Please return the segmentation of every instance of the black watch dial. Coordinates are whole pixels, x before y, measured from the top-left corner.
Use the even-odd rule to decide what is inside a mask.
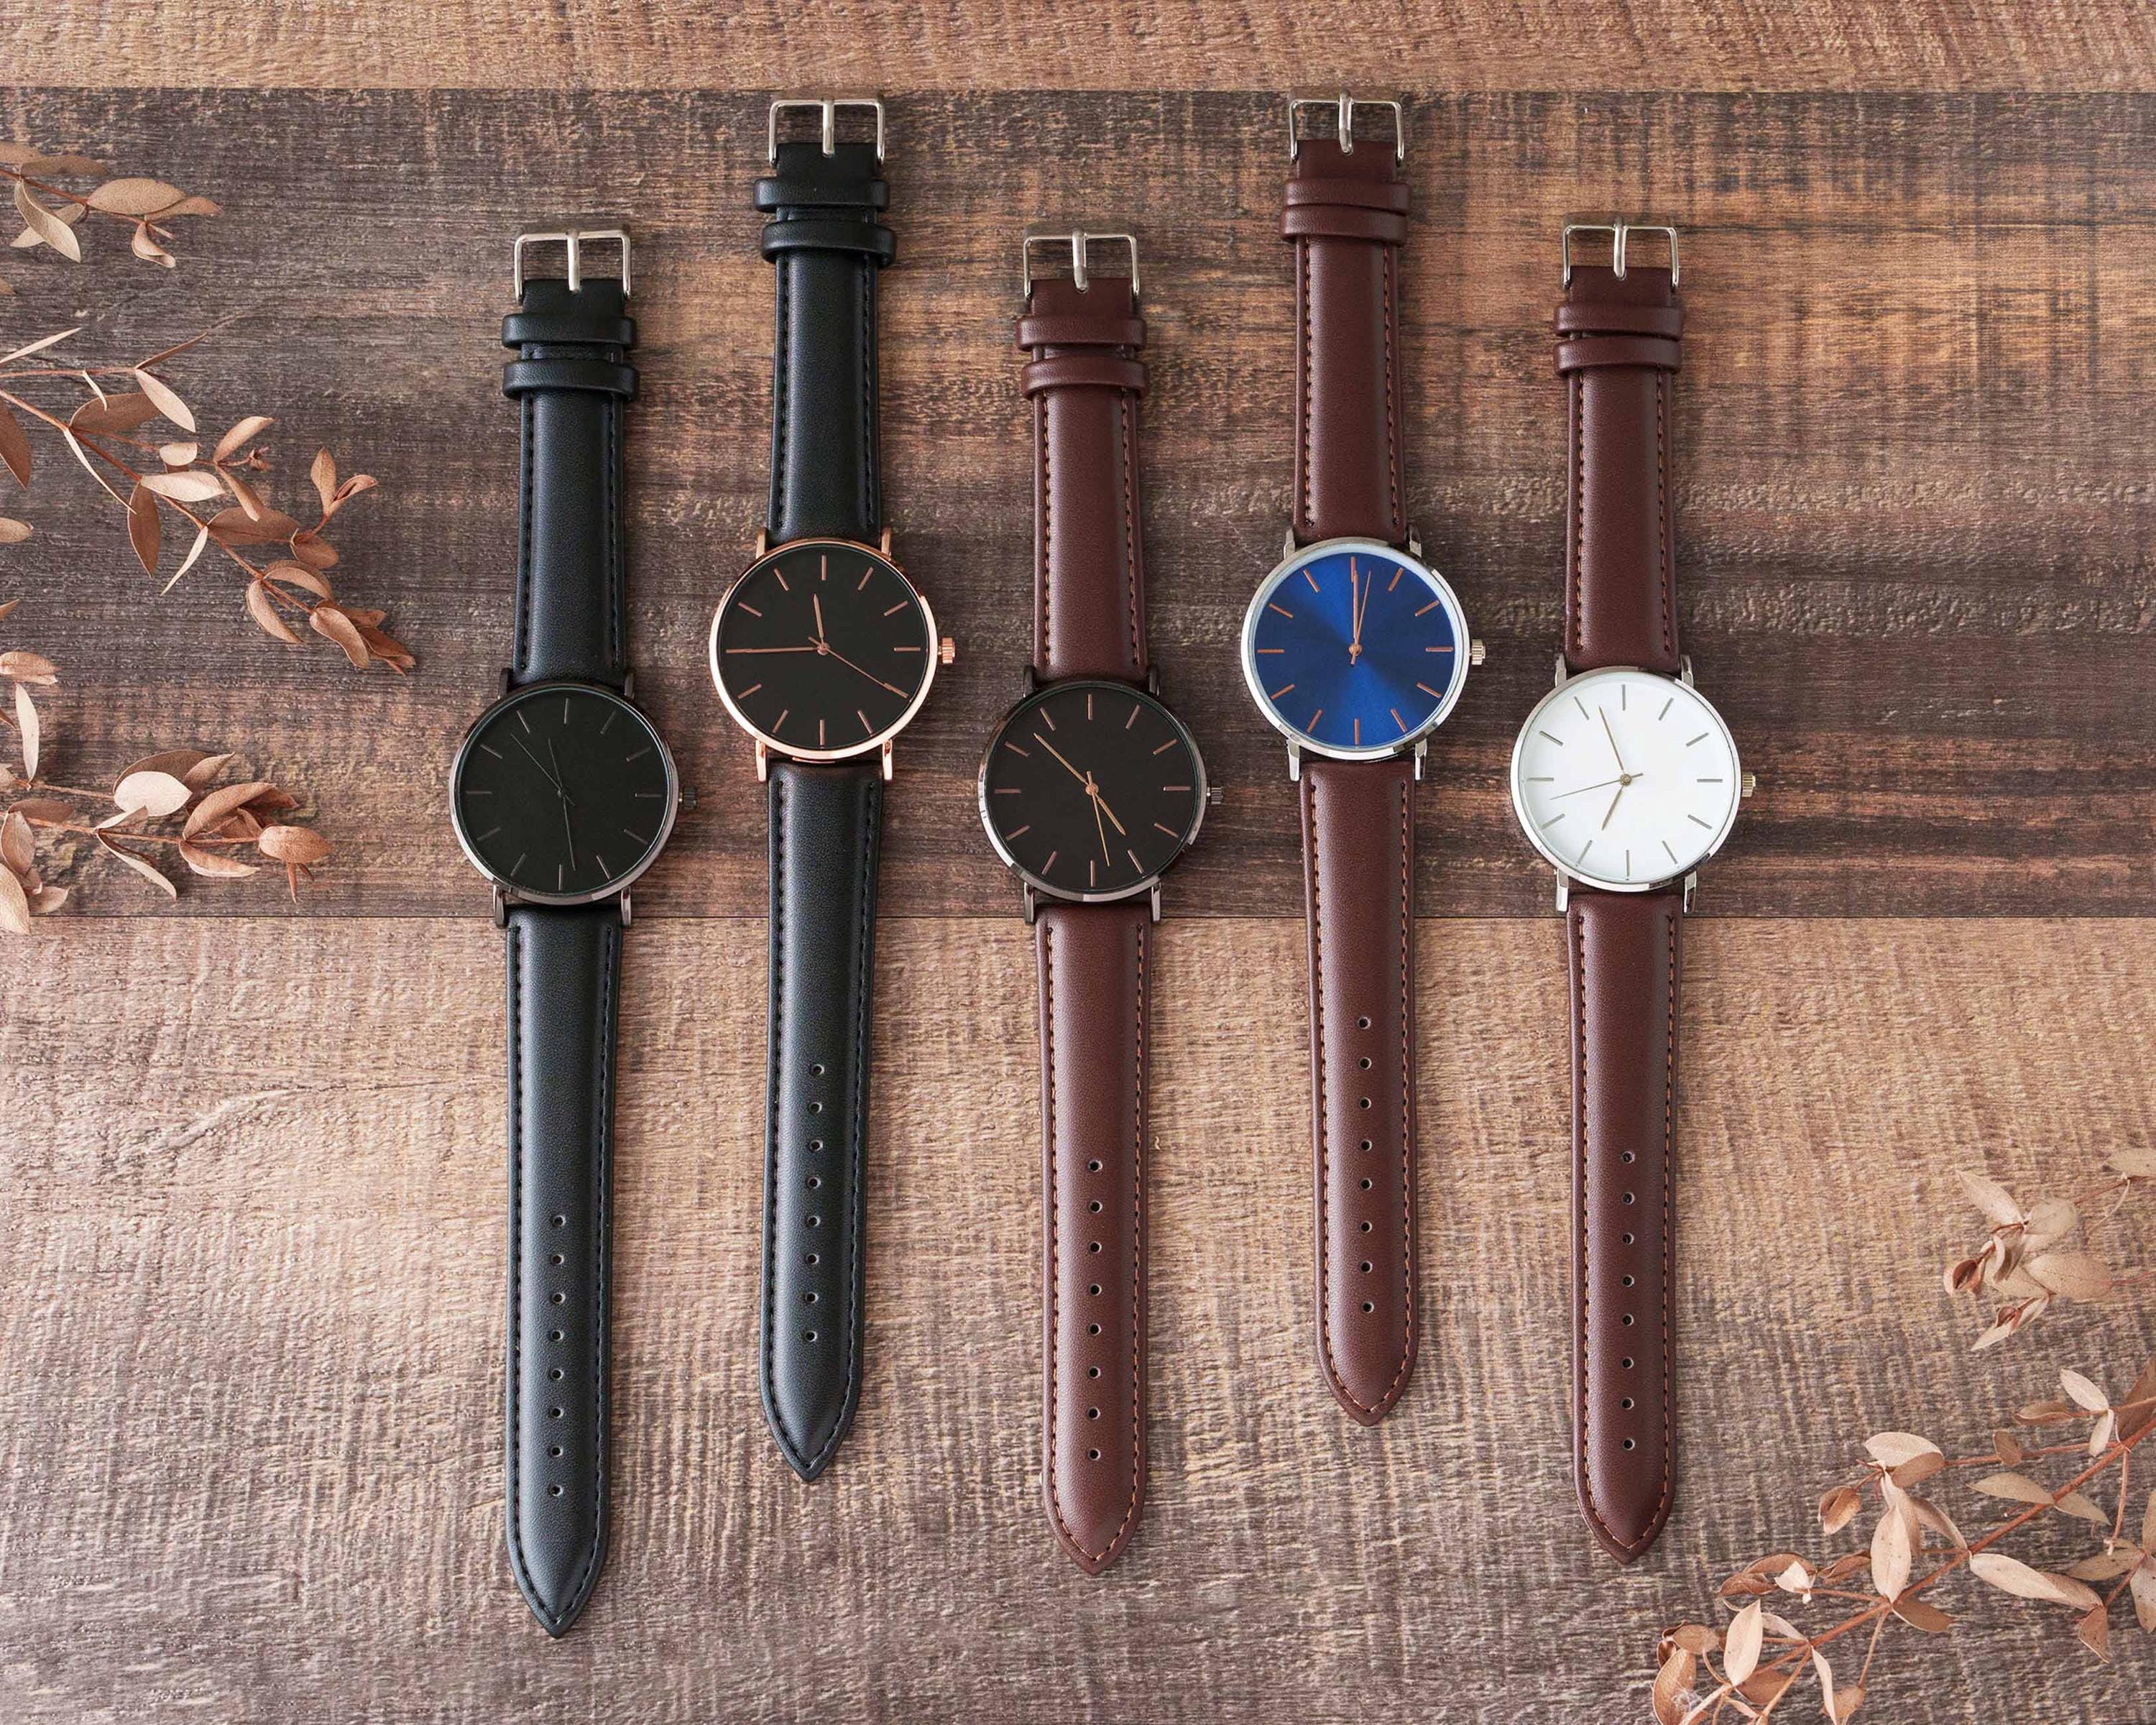
[[[1073,681],[1051,685],[1026,698],[1007,716],[991,743],[979,773],[979,799],[983,822],[998,855],[1039,890],[1066,899],[1116,899],[1146,889],[1194,838],[1202,820],[1207,789],[1202,762],[1189,732],[1161,701],[1139,689],[1110,681]]]
[[[676,781],[668,752],[649,721],[624,697],[600,687],[546,682],[513,692],[481,716],[465,740],[452,773],[452,812],[459,841],[480,870],[517,897],[543,902],[578,903],[619,891],[647,867],[670,833],[675,811]]]
[[[865,547],[845,541],[809,540],[782,546],[751,567],[730,591],[714,619],[711,639],[711,670],[721,698],[736,720],[768,744],[796,757],[828,758],[865,752],[893,733],[911,716],[925,696],[938,656],[930,614],[918,592],[893,563]]]

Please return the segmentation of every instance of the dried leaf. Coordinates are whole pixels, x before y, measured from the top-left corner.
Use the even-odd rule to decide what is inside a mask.
[[[199,792],[213,783],[216,777],[234,757],[230,753],[221,752],[202,757],[192,765],[180,772],[180,775],[191,788]]]
[[[278,860],[305,868],[325,860],[332,851],[331,843],[311,829],[274,824],[264,829],[256,841],[263,853]]]
[[[33,530],[29,525],[13,518],[0,517],[0,544],[20,543],[32,536]]]
[[[177,898],[177,888],[171,880],[143,856],[119,845],[104,831],[96,834],[97,843],[105,850],[155,886],[169,898]]]
[[[2084,1582],[2098,1583],[2115,1579],[2128,1574],[2139,1563],[2142,1555],[2138,1547],[2124,1546],[2118,1548],[2094,1554],[2068,1566],[2066,1574]]]
[[[34,156],[23,165],[24,172],[34,176],[49,177],[102,175],[106,166],[98,160],[77,153]]]
[[[1821,1690],[1821,1703],[1828,1718],[1833,1719],[1835,1712],[1835,1686],[1831,1666],[1824,1653],[1815,1647],[1811,1652],[1811,1661]]]
[[[76,811],[65,799],[56,798],[32,798],[16,803],[12,811],[32,824],[65,824],[73,822]]]
[[[169,442],[157,446],[159,458],[169,468],[186,468],[194,464],[199,457],[199,444],[192,441]]]
[[[0,464],[3,464],[20,485],[28,485],[32,470],[32,449],[26,433],[7,404],[0,402]]]
[[[326,569],[335,566],[339,560],[337,552],[329,542],[311,531],[303,530],[294,534],[289,542],[292,556],[316,569]]]
[[[39,716],[25,684],[17,681],[14,689],[15,714],[23,762],[23,777],[33,781],[38,777],[41,736]]]
[[[53,335],[38,339],[0,355],[0,366],[31,356],[55,346],[80,331],[82,326],[74,326]]]
[[[1970,1571],[1991,1585],[2016,1597],[2084,1609],[2099,1603],[2098,1597],[2089,1587],[2069,1577],[2041,1571],[1999,1551],[1993,1550],[1977,1553],[1969,1559]]]
[[[177,267],[177,259],[157,242],[146,223],[137,223],[131,237],[131,249],[135,256],[170,270]]]
[[[189,842],[183,842],[178,847],[180,855],[194,874],[210,878],[242,878],[257,872],[257,865],[246,863],[224,851],[208,850]]]
[[[147,475],[140,482],[141,485],[175,502],[191,503],[205,501],[223,495],[224,485],[214,474],[198,470],[176,473],[167,473]]]
[[[1999,1460],[2010,1467],[2018,1466],[2025,1458],[2025,1452],[2018,1440],[2010,1430],[2000,1428],[1993,1433],[1994,1452]]]
[[[1895,1484],[1909,1490],[1945,1469],[1947,1462],[1943,1455],[1935,1450],[1918,1454],[1891,1471]]]
[[[309,614],[310,627],[340,645],[354,667],[364,670],[368,661],[368,652],[357,627],[336,604],[324,603],[316,604]]]
[[[2119,1405],[2118,1435],[2123,1440],[2134,1439],[2156,1418],[2156,1356],[2152,1356]]]
[[[0,928],[13,933],[26,934],[30,932],[31,913],[28,897],[22,882],[14,873],[7,870],[0,870]]]
[[[127,510],[130,542],[145,572],[154,577],[160,552],[162,519],[148,480],[136,484],[131,495]]]
[[[2070,1200],[2050,1197],[2032,1205],[2021,1240],[2025,1251],[2040,1253],[2074,1231],[2079,1222],[2078,1210]]]
[[[28,821],[18,811],[10,810],[0,821],[0,865],[18,875],[28,875],[34,867],[34,838]]]
[[[198,529],[188,552],[161,592],[167,593],[195,563],[209,542],[209,531],[206,526]]]
[[[1679,1725],[1685,1714],[1685,1697],[1690,1693],[1697,1668],[1696,1656],[1681,1646],[1676,1646],[1659,1668],[1651,1690],[1651,1705],[1657,1725]]]
[[[1740,1686],[1750,1679],[1758,1667],[1762,1650],[1764,1630],[1760,1604],[1756,1600],[1741,1609],[1726,1631],[1725,1672],[1729,1681]]]
[[[250,615],[264,633],[291,644],[300,644],[300,638],[277,611],[262,583],[257,581],[248,583],[245,597],[246,607]]]
[[[1833,1488],[1823,1496],[1820,1502],[1819,1512],[1823,1530],[1829,1534],[1838,1532],[1853,1520],[1861,1506],[1861,1494],[1856,1488],[1844,1485]]]
[[[2100,1602],[2077,1619],[2075,1625],[2075,1635],[2082,1644],[2107,1662],[2109,1628],[2107,1607]]]
[[[221,463],[256,437],[275,422],[270,416],[254,414],[242,418],[228,429],[215,446],[212,459]]]
[[[44,883],[29,895],[30,907],[33,914],[38,916],[50,915],[61,908],[69,896],[69,888]]]
[[[2048,1253],[2035,1258],[2025,1265],[2028,1273],[2047,1289],[2068,1297],[2087,1301],[2102,1298],[2110,1291],[2113,1278],[2108,1268],[2093,1255],[2082,1253]]]
[[[164,382],[146,369],[137,367],[132,373],[138,384],[165,418],[188,432],[197,430],[197,425],[192,412],[182,399]]]
[[[2121,1174],[2129,1178],[2156,1178],[2156,1145],[2138,1145],[2113,1149],[2108,1155],[2107,1160],[2111,1167]]]
[[[1912,1541],[1909,1521],[1899,1505],[1891,1502],[1881,1516],[1871,1542],[1871,1564],[1873,1585],[1881,1596],[1890,1600],[1896,1599],[1907,1584],[1912,1560]]]
[[[2145,1633],[2156,1634],[2156,1571],[2145,1563],[2133,1573],[2129,1585],[2138,1625]]]
[[[213,829],[220,821],[274,787],[268,781],[250,781],[224,787],[208,793],[190,814],[181,831],[183,838],[192,838]],[[217,757],[220,762],[228,757]]]
[[[311,466],[311,478],[317,491],[324,513],[332,511],[337,488],[337,474],[336,465],[330,451],[325,447],[318,451]]]
[[[2116,1413],[2106,1411],[2095,1420],[2087,1443],[2087,1452],[2092,1457],[2100,1455],[2114,1439],[2118,1421]]]
[[[158,212],[160,218],[166,219],[192,215],[215,216],[223,213],[221,206],[207,198],[198,195],[188,195],[170,208]]]
[[[73,262],[80,262],[82,255],[80,240],[70,225],[51,209],[40,203],[21,181],[14,182],[13,203],[31,234]]]
[[[252,518],[259,520],[267,512],[267,505],[252,485],[229,470],[220,470],[221,476],[242,509]]]
[[[1895,1615],[1914,1627],[1928,1633],[1944,1633],[1952,1627],[1953,1620],[1945,1613],[1920,1597],[1907,1597],[1895,1599],[1892,1607]]]
[[[137,390],[96,397],[83,403],[69,417],[69,427],[80,434],[130,434],[158,415],[157,409],[146,395]]]
[[[1876,1462],[1889,1469],[1899,1467],[1922,1455],[1939,1454],[1938,1447],[1922,1437],[1912,1434],[1890,1431],[1876,1434],[1866,1440],[1865,1447]]]
[[[258,520],[249,517],[245,511],[235,506],[220,511],[208,525],[213,537],[227,546],[265,545],[287,542],[300,531],[299,523],[280,511],[271,509]]]
[[[333,593],[328,582],[315,571],[300,563],[287,559],[272,562],[263,572],[265,578],[302,588],[325,600],[332,599]]]
[[[2073,1491],[2066,1493],[2059,1499],[2056,1508],[2063,1513],[2096,1525],[2105,1525],[2111,1517],[2081,1491]]]
[[[137,773],[160,773],[186,779],[189,772],[206,757],[201,751],[182,749],[159,752],[131,764],[120,776],[120,782]]]
[[[2061,1384],[2069,1397],[2081,1407],[2092,1413],[2102,1413],[2108,1410],[2110,1404],[2104,1392],[2088,1378],[2077,1372],[2068,1369],[2061,1372]]]
[[[1974,1489],[1986,1495],[2030,1505],[2049,1505],[2052,1500],[2052,1493],[2036,1481],[2018,1473],[2004,1472],[1989,1476],[1975,1483]]]
[[[141,217],[161,213],[182,201],[186,193],[161,181],[140,177],[127,177],[109,181],[88,194],[88,202],[95,208],[125,216]]]
[[[158,819],[174,813],[185,805],[194,793],[181,778],[163,771],[132,772],[121,780],[114,793],[115,803],[123,811],[139,811],[151,819]]]

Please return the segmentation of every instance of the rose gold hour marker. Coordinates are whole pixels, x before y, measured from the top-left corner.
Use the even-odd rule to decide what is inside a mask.
[[[1296,685],[1292,682],[1278,690],[1270,691],[1268,698],[1276,701],[1292,691]]]
[[[785,721],[790,712],[790,708],[783,710],[773,724],[773,730],[774,734]]]
[[[1134,869],[1142,874],[1143,870],[1142,866],[1136,855],[1134,850],[1127,849],[1127,854],[1132,864]]]
[[[773,573],[784,591],[790,592],[790,585],[786,580],[783,569],[774,565],[773,568]]]
[[[1050,730],[1054,731],[1057,729],[1052,717],[1045,707],[1040,709],[1040,716],[1048,726]]]
[[[817,721],[818,742],[819,749],[826,747],[826,721],[819,716]]]
[[[1041,873],[1045,876],[1049,873],[1060,855],[1060,851],[1052,851],[1042,865]]]
[[[484,796],[492,796],[493,790],[477,787],[468,787],[464,793],[466,797]]]
[[[907,601],[902,599],[887,609],[881,614],[887,617],[906,608]]]
[[[566,726],[570,722],[570,702],[566,697],[563,705],[562,723]]]
[[[1022,793],[1022,787],[999,787],[993,789],[993,794],[1000,795],[1014,795]]]
[[[557,862],[557,892],[563,890],[565,879],[566,864]]]
[[[511,864],[506,872],[510,878],[514,878],[528,857],[528,852],[521,854],[515,862]]]
[[[1014,840],[1022,836],[1031,830],[1030,823],[1012,830],[1006,837]]]
[[[921,647],[916,644],[894,644],[892,650],[898,652],[915,653],[923,650]]]
[[[1022,757],[1029,757],[1029,752],[1026,751],[1015,743],[1006,739],[1004,746],[1012,752],[1019,754]]]
[[[1352,721],[1353,734],[1353,747],[1361,747],[1359,716]]]
[[[1168,742],[1163,743],[1151,752],[1155,755],[1166,752],[1175,746],[1175,740],[1172,738]]]
[[[1413,614],[1415,617],[1419,617],[1438,607],[1441,601],[1434,598],[1430,602]]]
[[[1170,784],[1163,786],[1163,792],[1188,792],[1193,788],[1188,784]]]
[[[759,691],[763,685],[760,682],[742,691],[738,698],[744,700]]]
[[[738,608],[753,616],[761,617],[764,614],[758,609],[745,602],[737,602]]]
[[[1086,695],[1086,717],[1089,723],[1094,719],[1093,692],[1089,691]]]
[[[1322,592],[1309,569],[1306,567],[1302,572],[1313,593]]]
[[[1399,716],[1396,708],[1390,708],[1389,711],[1397,726],[1404,733],[1409,728],[1405,722]]]
[[[1127,730],[1132,727],[1139,714],[1140,709],[1134,705],[1123,728]]]
[[[1162,823],[1157,821],[1153,823],[1156,829],[1168,834],[1172,838],[1179,838],[1180,834],[1174,829],[1171,828]]]
[[[609,711],[608,716],[600,727],[598,734],[603,737],[619,716],[618,711]]]
[[[1432,645],[1424,647],[1425,652],[1432,654],[1451,654],[1455,649],[1450,644],[1445,645]]]
[[[1283,616],[1292,619],[1295,614],[1276,603],[1268,601],[1268,608]]]
[[[1314,711],[1306,729],[1313,732],[1319,720],[1322,716],[1322,707]]]
[[[1404,572],[1403,569],[1396,568],[1395,572],[1387,588],[1389,594],[1396,588]]]
[[[1440,700],[1443,699],[1441,692],[1418,680],[1416,686],[1426,694],[1430,695],[1432,698]]]
[[[828,555],[819,555],[819,583],[828,581]]]
[[[874,727],[871,722],[861,710],[856,709],[856,716],[861,721],[865,734],[873,734]]]
[[[1092,886],[1096,884],[1096,866],[1094,861],[1089,857],[1088,861],[1088,873],[1089,886]]]
[[[857,585],[857,593],[864,589],[874,574],[874,566],[872,565],[865,568],[860,581]]]
[[[1260,648],[1255,649],[1259,655],[1279,655],[1283,653],[1285,649],[1277,648],[1270,649]]]

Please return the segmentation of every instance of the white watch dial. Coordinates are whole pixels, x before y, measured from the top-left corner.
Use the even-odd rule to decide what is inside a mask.
[[[1511,775],[1514,806],[1532,844],[1567,875],[1610,891],[1643,891],[1676,879],[1718,849],[1732,826],[1741,793],[1741,770],[1732,734],[1711,704],[1688,685],[1654,672],[1615,667],[1575,675],[1544,698],[1524,725],[1515,747]]]

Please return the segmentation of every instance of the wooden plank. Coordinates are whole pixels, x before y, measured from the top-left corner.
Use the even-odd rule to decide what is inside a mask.
[[[1046,0],[933,0],[928,4],[855,6],[833,0],[733,6],[720,18],[688,0],[657,0],[629,8],[583,3],[515,15],[475,0],[373,0],[352,7],[284,0],[243,13],[206,0],[119,10],[61,0],[17,21],[13,75],[24,84],[340,87],[684,87],[726,76],[790,88],[1210,88],[1250,84],[1393,85],[1408,66],[1454,89],[2146,89],[2156,54],[2156,25],[2132,0],[1917,0],[1886,8],[1861,0],[1814,0],[1771,8],[1728,0],[1517,0],[1497,20],[1473,8],[1378,0],[1333,23],[1291,8],[1194,0],[1070,8]]]
[[[1685,638],[1762,783],[1702,902],[1738,916],[2142,912],[2150,901],[2156,773],[2145,744],[2150,615],[2138,585],[2156,516],[2134,426],[2155,375],[2156,104],[2120,97],[1453,97],[1416,105],[1409,327],[1414,516],[1491,650],[1434,752],[1421,809],[1421,905],[1442,915],[1527,914],[1548,882],[1516,832],[1503,783],[1512,734],[1548,679],[1561,598],[1561,410],[1546,331],[1567,210],[1645,207],[1681,220],[1691,337],[1677,401]],[[745,95],[33,94],[13,114],[29,134],[95,146],[232,200],[176,275],[102,262],[92,349],[130,356],[255,307],[173,370],[210,417],[276,410],[290,484],[315,440],[381,475],[384,490],[347,516],[346,590],[391,610],[424,662],[409,681],[366,678],[254,637],[213,565],[159,601],[55,451],[22,509],[42,536],[0,563],[27,601],[8,633],[62,662],[56,768],[95,778],[159,742],[231,743],[315,791],[345,849],[315,910],[467,915],[481,896],[447,834],[444,778],[455,737],[487,701],[508,634],[516,444],[492,337],[511,234],[527,222],[624,214],[635,224],[645,393],[632,434],[636,651],[646,692],[701,798],[639,901],[657,913],[757,914],[765,901],[761,794],[703,669],[706,622],[760,520],[767,456],[768,288],[747,191],[762,149],[762,100]],[[1277,551],[1289,479],[1291,296],[1274,216],[1283,150],[1275,96],[925,96],[894,104],[891,172],[901,254],[886,293],[887,471],[899,544],[962,649],[902,751],[888,825],[886,908],[900,915],[1006,914],[1013,901],[972,810],[974,766],[1028,649],[1030,476],[1010,337],[1019,233],[1027,223],[1135,223],[1143,237],[1154,367],[1145,440],[1152,633],[1168,685],[1229,796],[1173,890],[1197,914],[1299,916],[1301,865],[1282,752],[1247,701],[1234,655],[1244,603]],[[36,258],[12,264],[25,333],[74,321],[83,275]],[[261,901],[234,891],[189,894],[177,915],[249,912]],[[81,911],[140,911],[134,884],[90,882]]]
[[[758,940],[720,921],[639,928],[627,962],[618,1190],[618,1511],[611,1567],[581,1628],[547,1646],[516,1598],[501,1548],[501,1144],[500,940],[482,925],[411,920],[302,926],[92,922],[44,938],[0,972],[0,1694],[11,1719],[477,1720],[598,1711],[646,1722],[735,1714],[982,1720],[1640,1717],[1658,1628],[1706,1612],[1719,1575],[1778,1543],[1817,1550],[1810,1504],[1875,1428],[1972,1440],[2066,1362],[2116,1375],[2156,1343],[2156,1315],[2054,1317],[2001,1356],[1972,1356],[1936,1270],[1974,1228],[1951,1171],[2070,1183],[2156,1127],[2145,1071],[2156,931],[2148,922],[1703,923],[1689,937],[1681,1194],[1683,1499],[1655,1556],[1620,1575],[1594,1554],[1572,1507],[1568,1459],[1564,987],[1551,922],[1426,922],[1421,1006],[1426,1351],[1399,1413],[1371,1432],[1341,1419],[1308,1358],[1308,1172],[1300,932],[1276,921],[1171,922],[1159,943],[1153,1167],[1153,1486],[1144,1531],[1116,1570],[1089,1582],[1055,1554],[1038,1509],[1037,1097],[1029,942],[1015,922],[914,921],[886,927],[879,984],[867,1391],[849,1449],[823,1483],[801,1487],[765,1438],[754,1377],[763,993]],[[1954,1635],[1891,1640],[1872,1706],[1897,1720],[1962,1721],[2010,1697],[2019,1717],[2106,1717],[2129,1681],[2070,1647],[2065,1618],[1960,1587]]]

